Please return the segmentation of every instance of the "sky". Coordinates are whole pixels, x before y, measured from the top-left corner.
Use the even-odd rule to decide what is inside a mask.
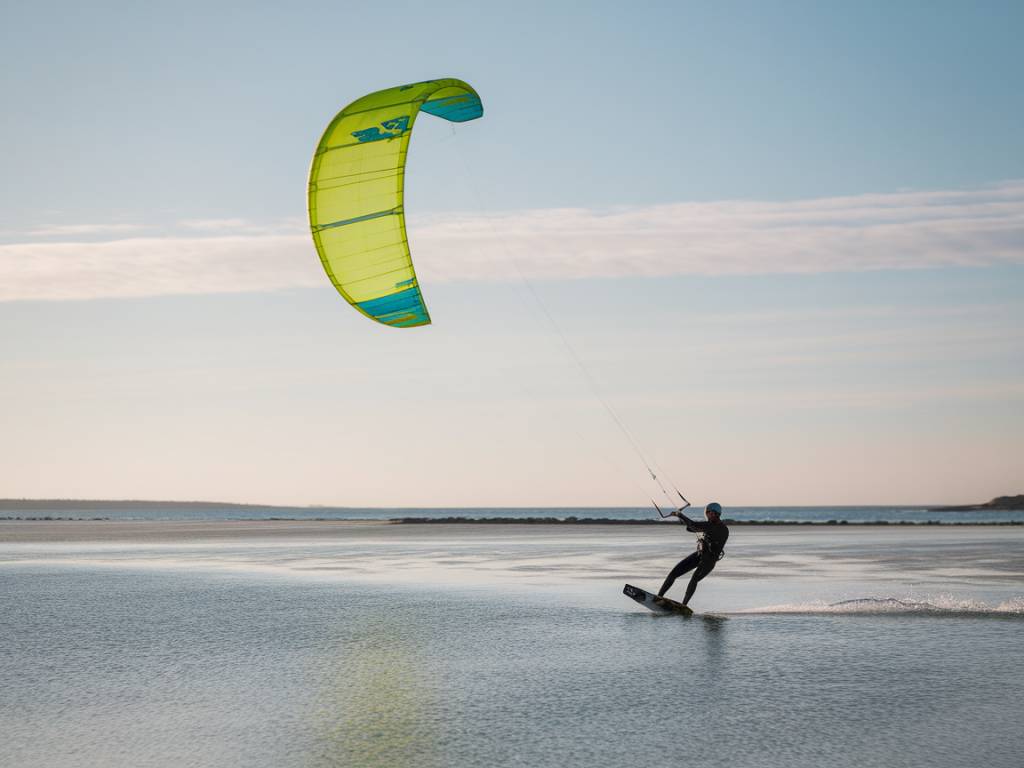
[[[1024,491],[1024,52],[1024,6],[1017,2],[409,3],[38,3],[0,2],[0,497],[155,499],[353,506],[643,506],[656,490],[644,463],[696,501],[740,505],[965,503]],[[374,324],[345,304],[324,275],[308,232],[304,198],[310,159],[327,121],[350,101],[377,89],[438,77],[461,77],[482,94],[484,119],[455,126],[433,118],[417,120],[406,169],[410,248],[434,324],[403,331]]]

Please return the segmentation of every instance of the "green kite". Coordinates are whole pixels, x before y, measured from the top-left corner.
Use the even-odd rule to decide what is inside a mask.
[[[309,175],[308,207],[311,232],[322,264],[339,293],[360,312],[378,322],[395,327],[414,327],[431,323],[415,273],[408,244],[403,203],[405,161],[414,121],[420,111],[454,122],[465,122],[483,116],[482,100],[470,85],[457,79],[439,79],[395,87],[371,93],[355,101],[338,113],[327,127],[316,150]]]

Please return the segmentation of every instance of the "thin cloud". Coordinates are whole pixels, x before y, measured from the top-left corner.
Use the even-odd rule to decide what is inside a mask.
[[[189,219],[181,221],[180,224],[183,228],[195,230],[213,232],[236,231],[244,229],[251,226],[251,222],[243,218],[223,218],[219,219]]]
[[[694,391],[689,394],[707,410],[729,407],[736,408],[754,408],[773,407],[798,409],[875,408],[903,408],[921,406],[929,403],[958,402],[991,403],[995,401],[1024,401],[1024,384],[1008,381],[996,381],[988,383],[916,385],[901,389],[850,389],[824,390],[820,389],[794,390],[790,388],[772,391],[761,389],[755,392]],[[665,408],[678,407],[678,399],[647,398],[642,402],[647,405],[658,404]]]
[[[686,275],[743,275],[981,266],[1024,263],[1024,181],[978,189],[904,192],[781,202],[741,201],[686,203],[611,209],[553,209],[491,214],[456,214],[410,218],[409,233],[422,281],[517,280],[520,275],[533,280]],[[182,225],[207,235],[120,238],[89,242],[29,242],[0,245],[0,300],[50,300],[207,293],[267,291],[326,284],[310,239],[299,222],[258,228],[242,219],[193,220]]]
[[[517,270],[532,278],[616,277],[628,275],[660,276],[682,274],[727,275],[830,272],[953,266],[980,266],[1024,262],[1024,184],[964,192],[922,192],[785,202],[740,201],[674,204],[603,212],[581,209],[548,210],[487,217],[452,217],[428,223],[409,234],[422,263],[440,276],[456,280],[461,274],[476,278],[513,277]]]
[[[99,235],[123,235],[129,233],[137,233],[146,229],[146,225],[125,223],[82,223],[75,224],[56,225],[31,229],[25,233],[31,237],[69,237]]]
[[[287,236],[187,238],[183,237],[133,238],[105,242],[45,243],[0,246],[0,300],[56,300],[156,296],[161,295],[272,291],[292,287],[322,285],[324,278],[315,254],[310,258],[311,245],[304,236]]]

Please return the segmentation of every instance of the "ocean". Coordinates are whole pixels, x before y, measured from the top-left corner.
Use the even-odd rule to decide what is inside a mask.
[[[747,526],[734,528],[726,557],[696,591],[694,618],[651,614],[620,593],[626,581],[652,590],[694,543],[681,526],[468,524],[412,525],[340,522],[136,521],[64,522],[0,521],[0,765],[22,768],[137,766],[672,766],[901,766],[1016,768],[1024,749],[1024,529],[1017,526]]]
[[[236,520],[395,520],[409,518],[435,520],[450,518],[473,519],[528,519],[563,520],[567,518],[609,520],[658,520],[654,507],[604,507],[510,508],[506,507],[446,508],[387,508],[283,506],[172,502],[34,501],[0,500],[0,520],[33,518],[64,519],[150,520],[155,521],[187,520],[200,521]],[[839,506],[725,507],[725,517],[735,521],[775,523],[879,523],[902,524],[937,523],[1007,523],[1024,524],[1024,510],[998,510],[946,511],[917,506]],[[701,509],[694,509],[692,515],[701,516]],[[669,512],[671,505],[661,505]]]

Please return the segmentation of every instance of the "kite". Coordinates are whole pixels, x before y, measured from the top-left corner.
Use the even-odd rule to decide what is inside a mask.
[[[403,196],[406,158],[411,131],[420,111],[456,123],[480,118],[484,112],[479,96],[471,86],[458,79],[438,79],[376,91],[354,101],[337,114],[324,131],[313,158],[308,185],[308,211],[312,236],[323,267],[339,293],[358,311],[377,322],[394,327],[416,327],[431,323],[414,268],[407,239]]]

